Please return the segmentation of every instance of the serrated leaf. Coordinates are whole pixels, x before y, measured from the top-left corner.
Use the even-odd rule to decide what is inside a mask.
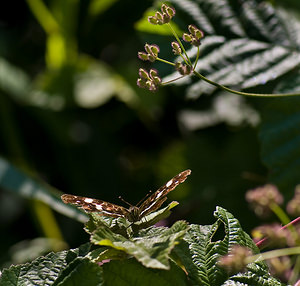
[[[103,270],[105,285],[124,286],[134,285],[153,286],[153,285],[158,286],[181,286],[190,285],[188,281],[184,272],[177,265],[172,262],[170,264],[170,268],[168,271],[159,269],[146,268],[135,260],[133,259],[123,261],[112,261],[103,265]]]
[[[0,278],[0,285],[16,286],[43,285],[47,286],[54,285],[102,285],[102,271],[98,264],[91,262],[89,258],[85,257],[90,249],[90,244],[88,243],[76,249],[72,249],[68,251],[64,251],[56,253],[51,253],[45,256],[40,257],[29,263],[13,266],[8,269],[4,269]]]
[[[149,227],[164,219],[165,219],[170,216],[171,212],[170,210],[175,207],[179,204],[177,201],[172,201],[169,205],[156,211],[151,213],[145,217],[139,222],[133,225],[132,226],[132,227],[134,231],[145,228]]]
[[[291,98],[278,98],[266,103],[262,111],[262,122],[260,128],[259,137],[261,142],[262,158],[263,161],[270,171],[269,176],[270,182],[276,184],[282,192],[287,193],[291,195],[294,190],[296,185],[300,183],[300,106],[300,97],[295,97]],[[277,92],[294,92],[300,88],[300,73],[298,73],[289,77],[277,87]]]
[[[8,269],[4,269],[0,279],[0,285],[14,286],[37,285],[53,285],[54,282],[59,276],[67,264],[66,262],[67,250],[59,253],[51,253],[44,257],[40,257],[32,262],[21,265],[13,266]]]
[[[222,286],[272,286],[283,286],[285,285],[269,275],[268,273],[260,273],[258,272],[254,273],[249,272],[245,273],[240,273],[236,275],[235,275],[225,282]]]
[[[245,246],[251,249],[253,253],[258,253],[258,249],[253,242],[249,235],[243,231],[237,219],[223,208],[218,207],[214,214],[217,220],[213,225],[204,226],[198,225],[191,225],[184,238],[184,243],[179,244],[174,250],[177,258],[180,258],[190,278],[194,285],[223,285],[228,278],[241,282],[246,281],[250,281],[256,279],[262,282],[262,284],[248,284],[251,285],[281,285],[270,283],[273,281],[278,281],[269,275],[267,265],[263,262],[248,264],[246,273],[239,274],[233,277],[229,277],[226,271],[218,266],[217,262],[220,257],[228,253],[232,246],[237,245]],[[218,232],[221,232],[221,236],[218,238]],[[220,228],[223,224],[225,231]]]
[[[200,58],[196,70],[215,82],[240,89],[245,89],[262,85],[274,80],[298,67],[300,63],[300,53],[299,36],[295,36],[297,33],[290,23],[290,19],[283,17],[283,13],[278,13],[269,3],[253,0],[242,1],[234,0],[230,1],[224,0],[217,1],[211,0],[201,0],[197,1],[185,0],[171,0],[178,13],[174,19],[181,29],[186,30],[187,24],[195,24],[204,31],[205,36],[200,47]],[[191,98],[196,98],[203,94],[212,94],[217,88],[199,79],[185,77],[182,81],[181,79],[174,84],[183,85],[189,84],[185,95]],[[193,61],[196,56],[196,48],[192,48],[187,52]],[[164,82],[178,77],[178,73],[174,73],[164,78]],[[292,23],[300,22],[292,17]]]
[[[61,286],[85,286],[83,285],[99,286],[104,285],[103,283],[103,279],[102,268],[98,265],[97,264],[92,262],[87,258],[79,258],[69,265],[68,266],[68,267],[72,267],[72,271],[60,282],[54,285]],[[74,268],[73,264],[77,264]]]
[[[132,238],[128,239],[118,234],[112,232],[110,229],[102,227],[95,230],[91,237],[91,242],[97,245],[108,246],[116,249],[117,250],[122,250],[126,253],[134,257],[146,267],[164,269],[169,269],[169,255],[172,250],[181,240],[188,229],[188,225],[182,221],[178,221],[170,228],[161,227],[157,228],[149,228],[140,232]]]

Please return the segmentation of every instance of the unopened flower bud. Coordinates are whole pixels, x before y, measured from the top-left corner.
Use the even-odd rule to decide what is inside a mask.
[[[172,8],[169,6],[165,4],[162,4],[161,9],[163,13],[167,14],[170,18],[174,17],[176,12],[174,8]]]
[[[151,69],[149,72],[149,73],[145,70],[141,68],[139,70],[139,74],[140,78],[138,78],[137,83],[137,85],[141,88],[145,88],[151,91],[156,91],[160,85],[162,80],[161,79],[158,75],[158,73],[155,69]]]
[[[156,55],[158,55],[158,54],[160,51],[159,46],[154,44],[153,43],[150,47],[151,52]]]
[[[200,40],[201,39],[204,37],[204,33],[200,30],[198,28],[195,32],[195,37]]]
[[[189,24],[188,29],[190,33],[191,34],[184,33],[183,36],[183,40],[190,43],[195,46],[199,46],[201,44],[200,41],[202,39],[204,35],[202,31],[195,26],[194,25],[190,25]]]
[[[153,69],[150,69],[149,74],[151,78],[152,78],[158,75],[158,74],[157,70]]]
[[[163,14],[159,12],[157,12],[156,11],[155,16],[159,23],[163,23]]]
[[[176,55],[180,55],[182,52],[181,48],[178,42],[175,41],[171,43],[172,48],[173,48],[172,50],[175,56]]]
[[[154,44],[150,45],[146,43],[145,46],[145,51],[148,53],[140,52],[138,53],[138,57],[142,60],[146,61],[147,60],[151,62],[153,62],[157,59],[158,55],[158,53],[160,50],[158,46]]]
[[[154,62],[155,61],[157,57],[153,56],[152,54],[148,54],[148,59],[150,62]]]
[[[138,55],[139,59],[144,60],[142,61],[147,61],[148,59],[148,55],[146,53],[142,52],[138,52]]]
[[[147,71],[145,69],[141,68],[139,70],[139,76],[143,79],[148,79],[146,80],[150,79],[150,78]]]
[[[189,65],[183,64],[178,62],[176,63],[175,64],[175,69],[182,75],[188,75],[192,72],[193,68]]]
[[[151,24],[156,25],[160,24],[159,23],[158,19],[154,16],[149,16],[148,18],[148,22]]]
[[[198,30],[196,26],[192,25],[189,25],[188,28],[189,31],[194,37],[195,35],[196,30]]]
[[[161,8],[161,12],[159,12],[157,11],[154,16],[152,16],[148,17],[148,21],[152,24],[157,25],[157,24],[162,25],[166,23],[169,23],[174,16],[176,12],[174,8],[172,8],[165,4],[162,4]]]
[[[186,42],[191,42],[192,40],[192,36],[190,34],[184,33],[183,36],[183,40]]]
[[[147,86],[146,85],[146,81],[145,81],[140,78],[138,78],[137,81],[137,85],[141,88],[146,88]]]

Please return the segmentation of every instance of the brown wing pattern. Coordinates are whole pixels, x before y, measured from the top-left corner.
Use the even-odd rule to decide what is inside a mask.
[[[84,209],[85,211],[90,212],[98,212],[102,215],[114,217],[127,217],[127,216],[129,212],[126,208],[110,203],[101,200],[78,196],[67,194],[65,194],[61,196],[62,201],[67,204],[72,204],[80,207]]]
[[[106,202],[101,200],[67,194],[61,196],[62,201],[67,204],[72,204],[78,206],[82,208],[88,212],[97,212],[101,215],[113,217],[117,218],[120,217],[124,217],[132,221],[140,219],[146,215],[156,210],[163,204],[166,199],[166,195],[177,187],[181,182],[182,184],[191,173],[189,169],[182,172],[175,176],[170,180],[163,186],[158,189],[158,190],[143,201],[140,206],[132,206],[128,209],[111,203]]]
[[[139,208],[140,212],[140,217],[142,217],[154,211],[160,207],[167,198],[165,196],[170,192],[176,188],[179,184],[184,182],[189,175],[191,174],[191,169],[190,171],[189,169],[182,172],[175,176],[164,185],[162,186],[154,193],[143,202]]]

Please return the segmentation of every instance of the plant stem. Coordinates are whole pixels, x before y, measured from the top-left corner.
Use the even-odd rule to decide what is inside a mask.
[[[157,60],[170,65],[175,66],[175,63],[162,59],[158,57],[155,59]]]
[[[195,75],[201,79],[219,88],[229,92],[235,94],[246,96],[259,97],[279,97],[296,96],[300,96],[300,93],[288,93],[274,94],[256,93],[250,93],[233,90],[223,85],[222,85],[210,80],[201,74],[196,71],[193,71],[194,75]]]
[[[287,215],[278,204],[274,203],[273,202],[270,206],[271,209],[276,215],[280,220],[283,225],[288,225],[290,222],[290,220],[288,216]],[[288,226],[290,227],[293,225]]]
[[[181,76],[176,78],[168,81],[167,82],[163,82],[162,85],[165,85],[175,81],[184,77],[184,75]]]
[[[294,230],[296,225],[298,225],[300,222],[300,217],[299,217],[295,219],[282,227],[282,229],[284,229],[288,228]],[[256,245],[260,250],[264,248],[268,245],[269,241],[269,239],[270,238],[266,237],[262,239],[256,243]],[[297,232],[295,235],[297,236]],[[294,234],[294,231],[293,232]]]
[[[263,261],[264,260],[283,256],[300,254],[300,246],[296,247],[274,250],[262,253],[248,257],[247,262],[248,263]]]
[[[197,54],[193,69],[194,70],[195,70],[199,59],[200,54],[200,50],[198,45],[197,50]]]
[[[176,39],[180,46],[183,52],[186,57],[186,59],[182,56],[183,59],[187,65],[191,65],[192,67],[192,64],[189,58],[183,45],[182,44],[182,43],[177,34],[173,28],[170,23],[167,23],[167,24],[169,27],[172,33]]]

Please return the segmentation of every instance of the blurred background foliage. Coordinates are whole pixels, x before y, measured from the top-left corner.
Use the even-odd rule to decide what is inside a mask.
[[[212,213],[217,205],[226,208],[239,218],[245,230],[249,231],[258,223],[244,200],[245,191],[270,181],[270,161],[261,158],[269,149],[267,140],[262,140],[269,130],[261,118],[271,118],[276,125],[281,119],[275,109],[283,104],[281,100],[244,98],[224,94],[224,98],[218,94],[205,95],[192,99],[185,96],[185,89],[181,86],[169,86],[161,89],[156,93],[150,93],[136,86],[138,67],[147,65],[137,60],[137,52],[143,50],[144,42],[163,44],[171,39],[166,31],[161,29],[154,33],[143,21],[153,5],[152,1],[91,0],[87,1],[73,0],[29,0],[25,1],[11,0],[0,13],[0,120],[0,178],[1,264],[7,265],[7,261],[17,263],[32,258],[20,250],[27,248],[38,254],[65,247],[63,240],[73,247],[85,242],[87,238],[82,229],[82,223],[78,223],[64,215],[75,216],[66,211],[58,198],[62,192],[98,198],[119,204],[118,195],[133,203],[139,201],[150,189],[154,190],[179,172],[188,168],[193,169],[190,178],[180,187],[169,195],[170,199],[179,200],[180,204],[174,211],[169,223],[180,218],[193,223],[206,224],[213,221]],[[298,0],[269,1],[275,7],[283,6],[300,17]],[[272,92],[276,86],[271,81],[270,85],[253,87],[256,92]],[[166,67],[159,66],[160,73],[166,75],[170,72]],[[291,196],[291,188],[284,185],[282,191]],[[294,113],[299,112],[298,105],[291,101]],[[160,55],[168,57],[169,49],[164,49]],[[290,88],[282,84],[278,89],[285,91]],[[291,136],[299,133],[299,124]],[[178,18],[178,29],[184,18]],[[85,220],[77,214],[77,221]],[[275,108],[269,109],[270,100]],[[293,171],[300,169],[298,164]],[[46,237],[47,241],[37,238]]]

